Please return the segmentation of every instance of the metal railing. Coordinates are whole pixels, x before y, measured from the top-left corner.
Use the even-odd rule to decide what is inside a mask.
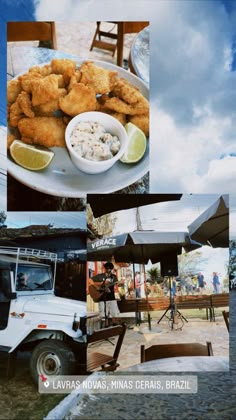
[[[37,259],[49,260],[54,263],[54,269],[53,282],[55,286],[56,271],[56,267],[58,259],[57,258],[57,254],[55,253],[49,252],[47,251],[30,248],[16,247],[6,247],[0,246],[0,255],[11,256],[15,256],[15,283],[16,281],[18,269],[18,266],[20,262],[20,258],[26,258],[31,261],[32,261],[32,264],[36,258]]]

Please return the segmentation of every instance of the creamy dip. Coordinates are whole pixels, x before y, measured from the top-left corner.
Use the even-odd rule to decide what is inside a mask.
[[[79,156],[89,160],[97,161],[101,161],[110,159],[117,154],[121,146],[120,141],[117,136],[115,136],[110,133],[106,132],[105,127],[97,122],[93,122],[89,121],[87,122],[79,122],[76,127],[72,131],[70,139],[73,149]]]

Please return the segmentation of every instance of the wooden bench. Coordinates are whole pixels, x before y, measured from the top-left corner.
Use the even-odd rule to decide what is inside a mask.
[[[201,295],[198,295],[194,296],[186,296],[182,297],[180,296],[176,298],[175,302],[177,303],[177,307],[179,310],[190,309],[196,309],[194,308],[202,309],[206,309],[206,315],[207,319],[213,320],[213,314],[211,301],[211,297],[210,295],[206,295],[200,296]],[[181,299],[181,298],[185,298],[186,299]],[[209,310],[209,314],[208,316],[208,312]]]
[[[121,313],[125,313],[134,312],[135,314],[136,321],[136,325],[140,325],[142,321],[140,316],[141,312],[147,312],[148,314],[148,320],[149,330],[151,330],[151,317],[150,312],[152,311],[165,310],[168,308],[169,304],[169,297],[159,297],[161,298],[134,299],[130,299],[118,301],[118,306]]]
[[[93,352],[89,354],[87,352],[87,372],[90,372],[100,368],[101,371],[114,371],[119,365],[117,361],[121,348],[126,330],[126,324],[121,324],[123,325],[118,325],[106,328],[101,329],[94,332],[89,336],[87,338],[88,345],[95,342],[108,339],[114,337],[118,337],[113,354],[111,355],[106,354],[99,352]]]
[[[211,304],[213,316],[214,322],[215,320],[215,313],[214,309],[217,308],[222,308],[229,307],[229,294],[227,293],[220,293],[222,294],[217,294],[211,295]]]

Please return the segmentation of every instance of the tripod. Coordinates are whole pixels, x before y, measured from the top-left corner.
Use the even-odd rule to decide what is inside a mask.
[[[105,283],[106,279],[102,281],[104,282],[103,283],[101,287],[104,288],[103,300],[102,301],[104,304],[104,320],[105,318],[104,328],[108,328],[110,325],[109,321],[109,317],[107,313],[107,302],[106,291],[106,287]],[[106,338],[106,342],[107,340],[110,344],[114,345],[114,344],[110,339]]]
[[[183,319],[185,322],[189,322],[188,321],[180,312],[177,308],[177,304],[174,301],[174,294],[172,293],[171,286],[171,278],[172,277],[168,276],[169,290],[170,299],[168,308],[165,311],[161,317],[158,321],[157,320],[158,325],[165,316],[169,319],[171,329],[173,330],[175,321],[176,319],[176,315],[183,323]],[[170,311],[170,315],[169,317],[166,315],[168,311]]]

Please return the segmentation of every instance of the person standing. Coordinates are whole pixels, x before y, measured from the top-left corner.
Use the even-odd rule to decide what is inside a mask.
[[[140,272],[136,272],[135,275],[135,292],[136,298],[141,298],[141,279]]]
[[[114,265],[110,262],[106,262],[104,265],[105,272],[97,275],[91,278],[89,282],[89,286],[95,286],[97,294],[100,294],[99,301],[94,299],[96,301],[98,301],[99,309],[99,315],[102,320],[105,320],[105,327],[113,323],[113,318],[119,316],[119,311],[117,303],[115,296],[114,285],[118,283],[117,276],[111,271],[114,269]],[[90,294],[92,298],[91,290],[94,290],[90,288]]]
[[[214,293],[218,294],[219,292],[220,294],[220,284],[219,277],[216,272],[213,272],[213,279],[212,284],[213,282]]]
[[[186,282],[185,286],[187,297],[190,293],[193,294],[193,289],[192,280],[190,276],[191,275],[188,275],[185,280],[186,280]]]
[[[200,294],[202,294],[203,290],[205,286],[204,279],[204,275],[200,272],[197,277],[198,282],[198,286]]]
[[[177,288],[176,277],[173,277],[171,280],[171,296],[174,297],[176,296]]]

